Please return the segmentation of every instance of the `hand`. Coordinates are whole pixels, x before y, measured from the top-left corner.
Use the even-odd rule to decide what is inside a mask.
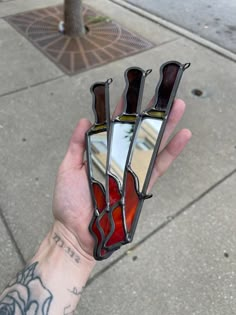
[[[78,124],[71,138],[68,150],[64,159],[59,169],[54,195],[53,210],[55,219],[60,221],[76,238],[80,247],[88,254],[92,256],[93,252],[94,241],[88,229],[92,216],[94,210],[92,204],[87,175],[87,165],[84,159],[85,145],[85,133],[91,127],[91,122],[86,119],[81,119]],[[165,173],[172,163],[182,151],[191,137],[191,133],[188,129],[184,129],[178,132],[166,146],[166,144],[171,134],[180,120],[185,110],[185,103],[181,100],[175,100],[164,134],[160,150],[150,182],[148,190],[149,192],[158,178]],[[117,106],[115,113],[117,113],[122,106],[122,101]]]

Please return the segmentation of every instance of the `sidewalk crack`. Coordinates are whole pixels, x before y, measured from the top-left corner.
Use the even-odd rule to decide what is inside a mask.
[[[62,74],[58,76],[53,78],[47,79],[43,81],[38,82],[24,87],[10,91],[6,92],[2,94],[0,94],[0,97],[8,96],[9,95],[24,91],[24,90],[28,90],[28,89],[36,87],[50,82],[55,81],[64,77],[66,76],[63,74]]]
[[[14,248],[15,248],[16,253],[17,253],[20,260],[23,266],[26,265],[26,262],[22,253],[19,247],[11,230],[5,217],[1,208],[0,209],[0,218],[7,231],[8,235],[9,236]]]
[[[136,249],[145,242],[158,232],[164,228],[171,222],[189,209],[191,208],[191,206],[199,201],[229,178],[235,174],[236,174],[236,169],[232,170],[232,171],[216,182],[190,202],[188,203],[178,211],[176,213],[171,216],[171,220],[167,219],[155,229],[147,235],[141,240],[132,246],[128,248],[128,250],[118,257],[112,262],[94,275],[93,277],[88,280],[87,285],[90,285],[95,280],[115,265],[132,251]]]

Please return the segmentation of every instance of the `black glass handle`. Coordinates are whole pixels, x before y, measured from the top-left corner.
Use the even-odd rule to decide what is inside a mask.
[[[100,82],[102,83],[97,83],[92,86],[91,88],[91,92],[93,96],[93,109],[95,117],[95,124],[105,124],[107,119],[106,114],[106,96],[105,98],[106,90],[106,83],[104,82]]]
[[[126,82],[126,86],[124,94],[124,108],[123,113],[126,114],[134,114],[138,113],[141,105],[141,102],[144,84],[144,80],[146,76],[146,75],[150,73],[150,70],[146,71],[140,68],[136,67],[131,67],[126,70],[124,75],[125,77]]]
[[[93,98],[92,105],[93,110],[95,117],[95,124],[105,124],[110,119],[109,102],[109,86],[112,82],[113,81],[111,78],[104,82],[98,82],[92,85],[90,89]]]
[[[167,109],[167,106],[169,102],[173,88],[175,84],[179,69],[183,66],[179,63],[175,62],[170,62],[165,65],[160,71],[161,78],[160,79],[156,92],[156,97],[154,106],[157,110],[164,111]]]

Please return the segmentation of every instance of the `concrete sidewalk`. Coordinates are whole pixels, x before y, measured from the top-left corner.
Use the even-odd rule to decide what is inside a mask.
[[[0,235],[0,275],[2,288],[33,253],[46,233],[52,221],[51,206],[54,182],[57,170],[65,152],[71,133],[80,117],[86,117],[93,120],[91,105],[90,85],[97,80],[114,79],[111,89],[112,107],[116,104],[124,86],[123,75],[125,68],[136,65],[145,69],[152,68],[153,72],[146,80],[143,106],[153,94],[159,74],[159,67],[165,61],[174,59],[183,62],[191,62],[191,67],[184,75],[178,95],[187,102],[187,110],[179,128],[186,127],[193,131],[193,139],[184,152],[164,177],[160,179],[154,190],[154,198],[146,202],[133,243],[117,252],[108,260],[98,264],[82,297],[78,314],[91,315],[111,314],[184,315],[196,314],[207,315],[236,315],[236,140],[235,105],[236,93],[236,67],[235,63],[200,45],[107,0],[87,0],[86,3],[123,25],[153,42],[156,47],[147,51],[71,77],[67,76],[1,18],[0,21],[0,159]],[[1,17],[31,9],[62,3],[54,0],[14,0],[0,3]],[[204,92],[202,97],[197,97],[190,92],[197,88]]]

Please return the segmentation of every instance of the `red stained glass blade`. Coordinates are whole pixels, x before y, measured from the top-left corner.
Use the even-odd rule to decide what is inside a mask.
[[[101,218],[99,220],[99,224],[101,227],[103,231],[105,238],[107,237],[111,230],[111,225],[108,213],[106,211]]]
[[[100,232],[97,226],[97,218],[96,218],[93,223],[92,226],[92,230],[95,235],[96,235],[97,239],[96,251],[97,251],[98,247],[101,245],[102,241],[102,237]],[[96,253],[99,256],[103,256],[107,254],[107,249],[106,251],[103,247],[101,250],[101,253],[96,252]]]
[[[97,183],[93,183],[92,186],[95,199],[97,208],[100,214],[106,207],[106,201],[105,194],[103,190],[99,184]]]
[[[126,233],[125,235],[123,220],[122,208],[119,204],[112,212],[112,216],[114,223],[115,227],[114,231],[110,237],[105,245],[106,246],[108,247],[120,242],[122,242],[126,240]]]
[[[120,201],[121,197],[121,193],[120,193],[118,181],[113,177],[109,175],[109,190],[110,202],[110,206],[112,206],[119,201]]]
[[[136,185],[134,176],[129,170],[127,173],[126,183],[125,198],[125,217],[126,221],[127,231],[130,232],[137,209],[139,201],[139,198],[136,189]]]

